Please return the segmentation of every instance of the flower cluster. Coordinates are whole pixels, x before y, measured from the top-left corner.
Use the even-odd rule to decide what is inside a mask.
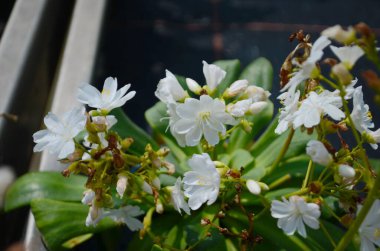
[[[203,60],[203,71],[206,82],[205,86],[201,86],[194,80],[186,77],[187,92],[181,85],[175,76],[170,71],[166,70],[166,77],[159,82],[155,95],[163,102],[167,105],[168,110],[170,131],[177,141],[180,146],[195,146],[199,144],[203,136],[208,145],[213,146],[219,143],[221,139],[225,137],[228,125],[237,125],[239,119],[248,114],[258,114],[265,108],[270,93],[260,87],[253,85],[249,85],[248,80],[237,80],[224,90],[219,87],[227,73],[217,65],[209,64]]]
[[[232,243],[239,243],[242,250],[260,243],[263,237],[254,232],[262,217],[271,217],[277,219],[277,227],[287,235],[299,234],[302,238],[308,238],[307,227],[322,231],[337,250],[344,250],[356,233],[360,234],[360,250],[373,250],[380,246],[380,201],[378,197],[380,181],[367,156],[365,147],[369,144],[373,149],[377,149],[380,142],[380,128],[376,129],[368,106],[363,100],[363,87],[351,71],[363,55],[375,62],[379,61],[374,38],[366,27],[359,25],[345,30],[338,26],[327,28],[313,44],[310,37],[301,31],[292,35],[290,39],[299,41],[296,47],[286,58],[280,72],[282,92],[277,98],[282,105],[279,111],[278,124],[269,125],[265,132],[256,140],[254,136],[259,135],[253,128],[262,128],[265,123],[264,109],[273,107],[269,105],[270,92],[246,79],[239,79],[216,64],[203,63],[204,86],[192,79],[179,77],[167,70],[165,78],[159,81],[155,94],[164,105],[166,114],[155,105],[153,121],[164,125],[155,131],[160,147],[154,142],[143,142],[145,148],[138,154],[133,150],[135,138],[121,136],[119,131],[113,128],[119,119],[112,110],[122,106],[136,95],[134,91],[128,92],[130,85],[126,85],[118,90],[116,79],[106,78],[102,92],[87,84],[80,87],[77,94],[78,101],[91,108],[87,113],[84,106],[75,108],[59,117],[49,112],[44,121],[47,129],[36,132],[33,137],[36,144],[34,151],[47,150],[58,156],[59,161],[69,164],[62,175],[79,174],[87,176],[86,188],[81,203],[89,206],[89,212],[83,224],[95,227],[105,217],[126,225],[133,231],[139,230],[142,239],[147,231],[151,237],[156,233],[150,232],[153,210],[158,214],[175,211],[185,219],[202,216],[199,225],[207,227],[205,234],[193,246],[188,243],[186,248],[191,249],[216,229],[226,238],[237,238]],[[347,233],[337,245],[320,217],[328,217],[333,218],[332,222],[348,228]],[[286,156],[294,142],[293,157],[300,152],[302,171],[289,170]],[[350,129],[356,141],[356,145],[350,146],[345,138]],[[296,130],[304,133],[298,143],[292,141]],[[164,246],[165,238],[155,237],[154,242]],[[325,58],[326,50],[331,50],[333,58]],[[280,177],[276,172],[279,166],[284,175]],[[291,185],[286,185],[291,178]]]

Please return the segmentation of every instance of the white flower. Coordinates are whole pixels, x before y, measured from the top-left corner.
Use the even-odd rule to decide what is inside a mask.
[[[347,46],[341,47],[339,48],[334,46],[330,46],[331,49],[334,53],[345,66],[349,69],[351,69],[359,58],[363,55],[364,55],[364,52],[359,46],[356,45],[352,46]]]
[[[183,178],[184,188],[184,192],[185,196],[189,198],[188,205],[193,210],[197,210],[201,205],[207,201],[207,205],[210,205],[214,203],[218,197],[220,184],[220,176],[213,162],[208,154],[204,153],[200,155],[194,153],[193,157],[188,161],[188,164],[192,170],[185,173]]]
[[[294,116],[293,127],[295,129],[303,125],[307,128],[310,128],[319,124],[322,116],[324,115],[328,115],[335,120],[339,120],[345,117],[344,112],[339,109],[342,105],[341,99],[339,97],[332,95],[330,91],[325,91],[320,94],[314,92],[310,92],[308,96],[302,103],[299,109],[295,112]]]
[[[269,97],[271,94],[270,92],[266,90],[261,87],[253,85],[249,85],[251,86],[248,86],[245,92],[248,97],[253,101],[251,102],[267,101]]]
[[[213,92],[225,77],[226,76],[226,72],[219,67],[213,64],[209,64],[205,61],[202,61],[203,65],[203,73],[205,77],[206,81],[206,83],[211,92]]]
[[[306,229],[304,223],[308,226],[313,229],[319,229],[319,218],[321,214],[320,209],[318,205],[314,203],[306,203],[302,197],[296,196],[291,196],[288,200],[284,198],[280,201],[276,200],[272,201],[271,210],[271,216],[278,219],[277,226],[281,229],[288,235],[293,235],[296,231],[305,238],[307,237]]]
[[[225,91],[223,95],[224,97],[229,98],[234,97],[242,93],[247,89],[248,85],[248,81],[244,79],[245,80],[238,80],[232,83]]]
[[[338,42],[344,44],[350,44],[355,38],[355,31],[352,26],[349,26],[347,30],[344,30],[340,25],[336,25],[331,27],[330,27],[322,31],[321,35],[325,36]]]
[[[380,200],[378,199],[376,200],[375,200],[372,206],[358,230],[360,236],[361,242],[360,250],[363,251],[376,251],[378,246],[379,248],[380,246]],[[361,208],[360,204],[358,208],[358,213],[360,212]],[[377,247],[374,246],[376,245]]]
[[[244,99],[246,100],[241,100],[235,103],[236,104],[231,103],[227,105],[227,110],[232,116],[237,117],[241,117],[245,115],[245,113],[249,110],[251,103],[252,105],[252,100],[250,99]]]
[[[310,140],[307,145],[306,150],[306,152],[311,158],[314,162],[324,166],[327,166],[333,162],[333,159],[331,155],[327,150],[323,143],[317,140]]]
[[[169,188],[171,191],[171,195],[172,203],[176,211],[177,210],[181,215],[181,209],[187,213],[189,216],[190,214],[190,209],[184,198],[184,195],[182,189],[181,191],[181,186],[182,182],[180,177],[178,177],[174,186],[169,187]]]
[[[181,119],[181,117],[179,117],[176,110],[178,105],[178,103],[168,103],[167,106],[168,109],[167,112],[169,116],[169,123],[168,127],[170,128],[170,132],[177,142],[181,147],[185,147],[186,146],[186,142],[185,135],[187,134],[183,134],[177,133],[177,132],[174,128],[175,123]]]
[[[87,190],[82,194],[84,195],[81,201],[82,203],[83,204],[88,205],[92,205],[95,198],[95,192],[93,190],[89,189]]]
[[[59,118],[54,114],[50,112],[45,116],[44,121],[47,129],[41,130],[33,134],[33,139],[36,144],[34,148],[34,152],[39,152],[44,150],[48,150],[52,154],[58,154],[58,159],[66,158],[70,154],[74,152],[75,148],[75,144],[73,138],[79,134],[85,127],[86,119],[85,111],[84,107],[79,107],[69,111],[63,114],[62,119]]]
[[[128,185],[128,178],[124,175],[120,175],[119,174],[117,183],[116,188],[116,190],[120,197],[122,198]]]
[[[320,36],[315,42],[312,47],[311,50],[309,57],[300,65],[299,69],[291,78],[287,84],[283,87],[281,91],[284,91],[289,90],[289,93],[293,94],[295,91],[298,85],[305,80],[311,77],[313,77],[313,73],[316,68],[316,62],[320,60],[322,58],[323,54],[323,49],[328,46],[331,42],[328,38],[324,36]]]
[[[109,77],[105,80],[102,92],[100,93],[96,88],[89,84],[85,84],[79,87],[77,97],[78,101],[91,107],[99,109],[102,111],[108,112],[115,108],[123,106],[126,102],[134,97],[136,93],[134,90],[126,94],[129,89],[131,85],[129,84],[126,85],[119,90],[116,89],[118,84],[116,78]]]
[[[160,80],[158,84],[157,89],[155,93],[156,97],[159,98],[162,102],[167,103],[172,103],[184,99],[187,95],[186,91],[184,90],[178,81],[174,74],[173,74],[168,70],[166,70],[166,77]]]
[[[352,167],[348,165],[342,164],[340,164],[338,168],[339,175],[346,179],[351,179],[355,177],[355,169]]]
[[[216,145],[219,141],[219,134],[220,132],[223,136],[226,132],[225,124],[232,125],[236,123],[236,122],[232,116],[226,112],[225,103],[217,99],[213,99],[207,95],[202,95],[199,100],[192,98],[187,98],[183,104],[179,104],[176,108],[176,114],[179,118],[176,122],[172,124],[172,130],[177,134],[185,135],[185,141],[187,146],[196,146],[200,141],[203,134],[205,138],[210,145]]]
[[[293,95],[291,95],[287,92],[284,93],[278,97],[280,99],[285,98],[283,101],[283,107],[280,112],[279,119],[279,123],[275,130],[276,135],[277,134],[281,134],[286,131],[289,127],[293,126],[294,115],[297,110],[298,110],[298,106],[300,94],[300,90],[296,90],[298,91]]]
[[[2,208],[4,199],[5,199],[5,194],[7,190],[8,187],[12,184],[16,177],[16,176],[12,168],[8,166],[0,166],[0,209]]]
[[[361,134],[366,133],[372,137],[374,142],[379,143],[380,143],[380,128],[375,131],[369,130],[371,129],[375,126],[373,122],[369,111],[369,107],[368,105],[364,103],[363,97],[362,86],[358,86],[355,90],[353,94],[353,109],[351,113],[351,117],[353,121],[355,127]],[[378,148],[377,144],[373,143],[371,143],[371,145],[373,149],[377,149]]]
[[[144,210],[143,212],[138,206],[131,206],[130,205],[117,209],[111,209],[107,211],[104,213],[104,217],[108,217],[115,221],[115,222],[122,223],[126,224],[131,231],[135,231],[139,230],[143,228],[143,225],[141,221],[135,218],[136,217],[141,215],[144,214]]]

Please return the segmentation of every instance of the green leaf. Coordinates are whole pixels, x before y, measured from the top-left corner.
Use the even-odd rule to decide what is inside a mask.
[[[232,167],[238,169],[240,169],[240,167],[245,167],[251,163],[254,159],[251,154],[247,151],[243,149],[237,149],[231,154],[230,167]]]
[[[262,87],[266,90],[271,90],[272,86],[273,78],[273,69],[271,64],[270,61],[265,58],[262,57],[255,60],[248,65],[243,71],[239,78],[240,79],[247,79],[251,85],[252,84]]]
[[[64,201],[81,201],[83,194],[84,189],[85,191],[84,185],[86,181],[86,177],[77,175],[72,175],[67,178],[63,177],[61,173],[55,172],[32,172],[24,175],[15,181],[7,191],[5,201],[5,211],[9,211],[30,204],[31,200],[37,198],[46,198]]]
[[[278,113],[272,120],[272,121],[265,131],[262,134],[259,138],[253,145],[250,149],[250,152],[255,156],[259,155],[259,154],[267,148],[274,140],[280,136],[274,132],[278,124]]]
[[[226,76],[225,77],[222,82],[218,85],[217,89],[219,94],[222,94],[227,87],[232,83],[238,79],[240,71],[241,65],[240,66],[240,61],[235,59],[236,60],[219,60],[212,63],[218,66],[227,72]]]
[[[163,251],[163,250],[159,245],[155,244],[154,244],[151,249],[151,251]]]
[[[121,108],[116,108],[110,113],[116,117],[118,121],[111,129],[115,131],[123,138],[130,137],[134,139],[134,142],[129,149],[130,152],[136,154],[141,155],[145,152],[145,148],[148,143],[151,144],[154,149],[158,149],[158,145],[154,141],[145,131],[138,126],[125,114]]]
[[[230,141],[228,145],[227,151],[230,152],[237,148],[243,148],[245,149],[249,147],[249,144],[251,144],[254,138],[261,130],[264,127],[270,122],[273,116],[273,112],[274,108],[272,102],[268,101],[268,104],[265,109],[256,115],[247,116],[247,120],[253,123],[252,130],[250,133],[245,132],[242,128],[238,128],[233,131],[230,137]]]
[[[279,154],[288,136],[289,132],[283,134],[277,138],[270,144],[257,156],[256,156],[254,165],[250,166],[246,168],[245,178],[251,178],[257,180],[261,180],[265,176],[267,171],[270,167]],[[282,161],[296,156],[301,154],[305,152],[306,145],[311,139],[315,139],[317,135],[309,135],[298,130],[297,130],[294,135],[291,143]]]
[[[87,206],[80,203],[64,202],[47,199],[34,199],[31,203],[31,208],[38,228],[42,235],[47,247],[51,250],[60,250],[64,249],[63,244],[69,240],[76,237],[88,234],[97,233],[117,226],[117,223],[108,218],[101,220],[96,227],[86,227],[85,222],[89,208]]]

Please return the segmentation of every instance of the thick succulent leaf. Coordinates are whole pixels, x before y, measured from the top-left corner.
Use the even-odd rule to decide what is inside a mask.
[[[261,180],[265,176],[267,171],[270,167],[279,154],[288,136],[288,133],[284,133],[265,148],[259,155],[255,156],[255,164],[246,168],[245,178],[252,178],[256,180]],[[310,140],[315,138],[315,135],[310,135],[301,132],[297,130],[294,135],[291,143],[282,161],[297,156],[305,152],[306,145]]]
[[[220,60],[213,63],[218,66],[227,72],[226,76],[223,80],[219,85],[217,89],[219,94],[222,94],[227,87],[232,83],[238,79],[240,72],[241,65],[239,60]]]
[[[271,90],[272,86],[273,78],[273,68],[270,62],[266,58],[260,57],[252,62],[244,69],[239,78],[240,79],[247,79],[251,85],[252,84],[253,84],[261,87],[267,90]]]
[[[46,199],[34,199],[31,203],[31,207],[38,229],[42,233],[44,242],[50,250],[59,250],[66,249],[61,245],[69,243],[67,241],[79,236],[100,232],[117,226],[117,223],[108,218],[101,220],[96,227],[86,227],[85,222],[88,212],[88,206],[79,203],[65,202]]]
[[[86,177],[77,175],[72,175],[67,178],[63,177],[61,173],[57,172],[32,172],[27,174],[26,174],[15,181],[7,191],[5,201],[5,211],[9,211],[30,204],[32,199],[41,198],[45,198],[63,201],[79,201],[82,199]]]
[[[121,108],[116,109],[112,110],[111,114],[115,116],[118,121],[111,129],[115,131],[123,138],[130,137],[134,139],[134,142],[129,149],[129,151],[135,154],[141,154],[141,155],[145,152],[145,148],[148,143],[152,145],[153,148],[158,149],[158,146],[154,140],[142,129],[138,126],[125,114]]]
[[[236,149],[231,155],[231,159],[229,162],[229,166],[233,168],[240,169],[241,167],[245,167],[244,168],[252,162],[254,161],[254,159],[251,154],[247,151],[243,149]]]

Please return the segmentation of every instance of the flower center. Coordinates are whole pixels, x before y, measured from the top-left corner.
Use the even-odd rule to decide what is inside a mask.
[[[207,111],[202,111],[204,112],[200,112],[198,115],[201,121],[202,120],[208,120],[210,118],[211,114],[211,112]]]
[[[379,240],[380,238],[380,228],[376,228],[374,232],[374,235],[373,235],[376,240]]]

